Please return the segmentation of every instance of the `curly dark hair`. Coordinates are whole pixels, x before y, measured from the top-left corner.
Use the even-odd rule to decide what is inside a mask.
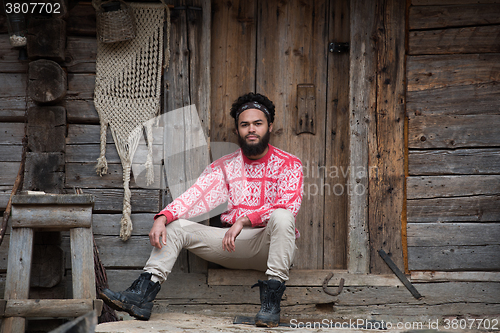
[[[250,102],[257,102],[261,104],[267,108],[269,112],[269,115],[266,114],[266,117],[269,124],[274,122],[275,114],[275,106],[271,100],[262,94],[251,92],[241,96],[233,103],[230,111],[230,115],[235,119],[235,124],[237,128],[237,123],[236,114],[239,108],[244,104]]]

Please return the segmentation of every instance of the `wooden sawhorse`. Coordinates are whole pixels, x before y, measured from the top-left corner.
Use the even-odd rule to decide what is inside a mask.
[[[102,308],[102,300],[96,300],[96,293],[93,248],[92,221],[92,211],[94,200],[92,195],[43,194],[45,195],[17,195],[12,198],[12,228],[10,240],[4,302],[1,307],[4,307],[2,325],[2,333],[20,333],[25,332],[25,317],[77,317],[94,310],[99,314]],[[30,279],[34,232],[36,230],[55,231],[70,230],[73,299],[65,299],[55,300],[45,299],[41,300],[29,299]]]

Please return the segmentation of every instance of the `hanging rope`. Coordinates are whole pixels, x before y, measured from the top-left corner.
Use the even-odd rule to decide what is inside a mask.
[[[164,14],[167,10],[167,41],[170,28],[170,16],[168,7],[164,4],[138,3],[129,3],[136,20],[136,38],[127,41],[112,43],[105,43],[98,41],[96,65],[96,82],[94,96],[94,103],[100,118],[101,128],[101,139],[100,154],[96,167],[97,173],[101,176],[107,173],[107,164],[105,153],[107,128],[110,128],[123,167],[123,184],[124,188],[123,211],[121,222],[120,238],[125,241],[130,237],[133,228],[130,216],[131,212],[130,198],[131,194],[129,187],[132,161],[140,139],[144,125],[147,133],[148,155],[146,165],[148,186],[154,181],[152,157],[152,149],[153,139],[149,121],[159,114],[161,89],[162,63],[168,64],[170,53],[167,47],[164,60],[163,39]]]

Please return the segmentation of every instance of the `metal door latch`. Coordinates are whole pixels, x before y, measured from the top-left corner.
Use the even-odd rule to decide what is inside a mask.
[[[345,42],[345,43],[332,42],[330,43],[329,44],[329,52],[336,53],[344,53],[349,51],[349,43]]]

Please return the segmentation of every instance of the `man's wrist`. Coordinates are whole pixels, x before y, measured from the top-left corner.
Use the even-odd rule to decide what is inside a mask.
[[[163,223],[161,224],[166,225],[168,221],[166,216],[165,215],[162,215],[158,216],[154,222],[155,223]]]
[[[251,222],[249,218],[247,217],[249,216],[243,216],[239,218],[238,218],[235,223],[241,224],[243,226],[251,226]]]

